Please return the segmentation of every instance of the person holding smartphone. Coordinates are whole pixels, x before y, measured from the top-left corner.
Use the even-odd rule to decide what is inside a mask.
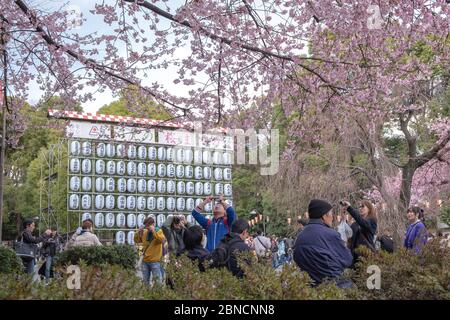
[[[214,198],[212,196],[208,196],[203,202],[192,211],[192,215],[197,222],[205,229],[207,237],[206,249],[211,252],[217,247],[219,243],[224,237],[226,235],[230,233],[230,227],[236,219],[236,214],[233,208],[227,204],[222,194],[220,195],[218,201],[213,208],[213,219],[208,219],[200,213],[204,210],[205,205],[212,202]]]
[[[343,212],[348,212],[352,216],[355,221],[351,227],[353,233],[349,243],[350,249],[354,258],[354,263],[358,260],[358,254],[354,251],[360,246],[367,246],[371,251],[375,252],[375,236],[377,232],[377,214],[374,205],[367,200],[360,201],[359,210],[352,207],[348,201],[339,201]]]

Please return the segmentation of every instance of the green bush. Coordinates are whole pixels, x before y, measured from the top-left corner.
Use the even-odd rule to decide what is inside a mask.
[[[354,270],[349,270],[348,275],[354,280],[356,288],[341,290],[331,283],[325,283],[315,288],[310,287],[311,279],[305,272],[301,272],[295,264],[285,266],[281,272],[275,271],[267,263],[255,262],[250,266],[240,263],[247,276],[243,279],[238,279],[225,269],[209,269],[203,273],[199,272],[197,263],[191,261],[185,256],[171,262],[165,268],[169,285],[161,287],[144,285],[133,268],[124,268],[120,263],[108,264],[104,258],[102,268],[97,267],[98,263],[88,263],[86,257],[80,262],[81,276],[81,290],[69,290],[66,284],[67,276],[63,271],[61,279],[56,279],[48,286],[31,281],[28,275],[1,275],[0,299],[100,299],[104,300],[127,299],[161,300],[174,299],[202,300],[213,299],[250,300],[273,299],[277,300],[374,299],[450,299],[450,250],[441,248],[434,242],[430,242],[424,249],[423,254],[417,256],[406,250],[400,250],[392,254],[385,253],[373,254],[367,250],[361,250],[362,260]],[[377,265],[381,270],[381,290],[368,290],[366,283],[368,277],[367,270],[368,265]]]
[[[64,266],[74,264],[78,264],[81,259],[88,265],[95,266],[102,266],[106,264],[121,266],[126,269],[131,269],[135,268],[138,256],[136,251],[133,247],[125,245],[118,245],[114,246],[100,246],[78,247],[74,247],[57,255],[56,260],[56,266]]]
[[[402,248],[398,250],[393,254],[382,252],[378,254],[374,254],[366,250],[361,251],[363,257],[353,274],[353,278],[357,286],[357,290],[354,290],[350,296],[362,299],[416,299],[420,300],[431,299],[442,299],[446,300],[450,299],[450,250],[447,248],[440,248],[439,244],[439,240],[429,242],[423,249],[421,254],[415,255],[411,251]],[[371,265],[375,265],[379,267],[381,272],[381,290],[368,290],[366,283],[368,276],[367,267]]]
[[[0,245],[0,274],[3,274],[18,273],[23,271],[23,265],[22,261],[16,254],[13,250],[9,248],[2,245]]]

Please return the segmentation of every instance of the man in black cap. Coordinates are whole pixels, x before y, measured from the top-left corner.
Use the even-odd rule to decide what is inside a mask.
[[[351,253],[342,240],[338,232],[332,228],[333,216],[332,206],[324,200],[312,199],[308,207],[309,222],[298,236],[295,244],[294,253],[294,259],[297,264],[302,270],[307,272],[314,281],[314,285],[318,285],[325,279],[334,279],[339,287],[348,287],[352,283],[339,279],[345,268],[351,266],[353,258]]]

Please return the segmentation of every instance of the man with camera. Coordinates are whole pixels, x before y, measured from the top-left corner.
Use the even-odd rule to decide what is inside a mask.
[[[213,219],[208,219],[201,214],[206,204],[210,203],[214,200],[214,196],[209,196],[198,206],[192,211],[192,215],[197,222],[205,229],[207,237],[207,243],[206,248],[210,253],[215,249],[224,236],[230,232],[230,227],[236,219],[236,214],[233,208],[227,204],[222,194],[221,194],[213,208]]]

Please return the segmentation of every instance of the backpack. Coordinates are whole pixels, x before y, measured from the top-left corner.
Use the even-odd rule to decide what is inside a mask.
[[[225,267],[229,268],[229,264],[231,252],[230,247],[231,247],[229,241],[225,242],[221,240],[218,247],[211,252],[210,257],[210,267],[213,268],[220,268]]]
[[[387,252],[392,253],[394,252],[394,243],[393,239],[385,235],[382,235],[379,240],[380,242],[380,246],[381,250],[383,250]]]

